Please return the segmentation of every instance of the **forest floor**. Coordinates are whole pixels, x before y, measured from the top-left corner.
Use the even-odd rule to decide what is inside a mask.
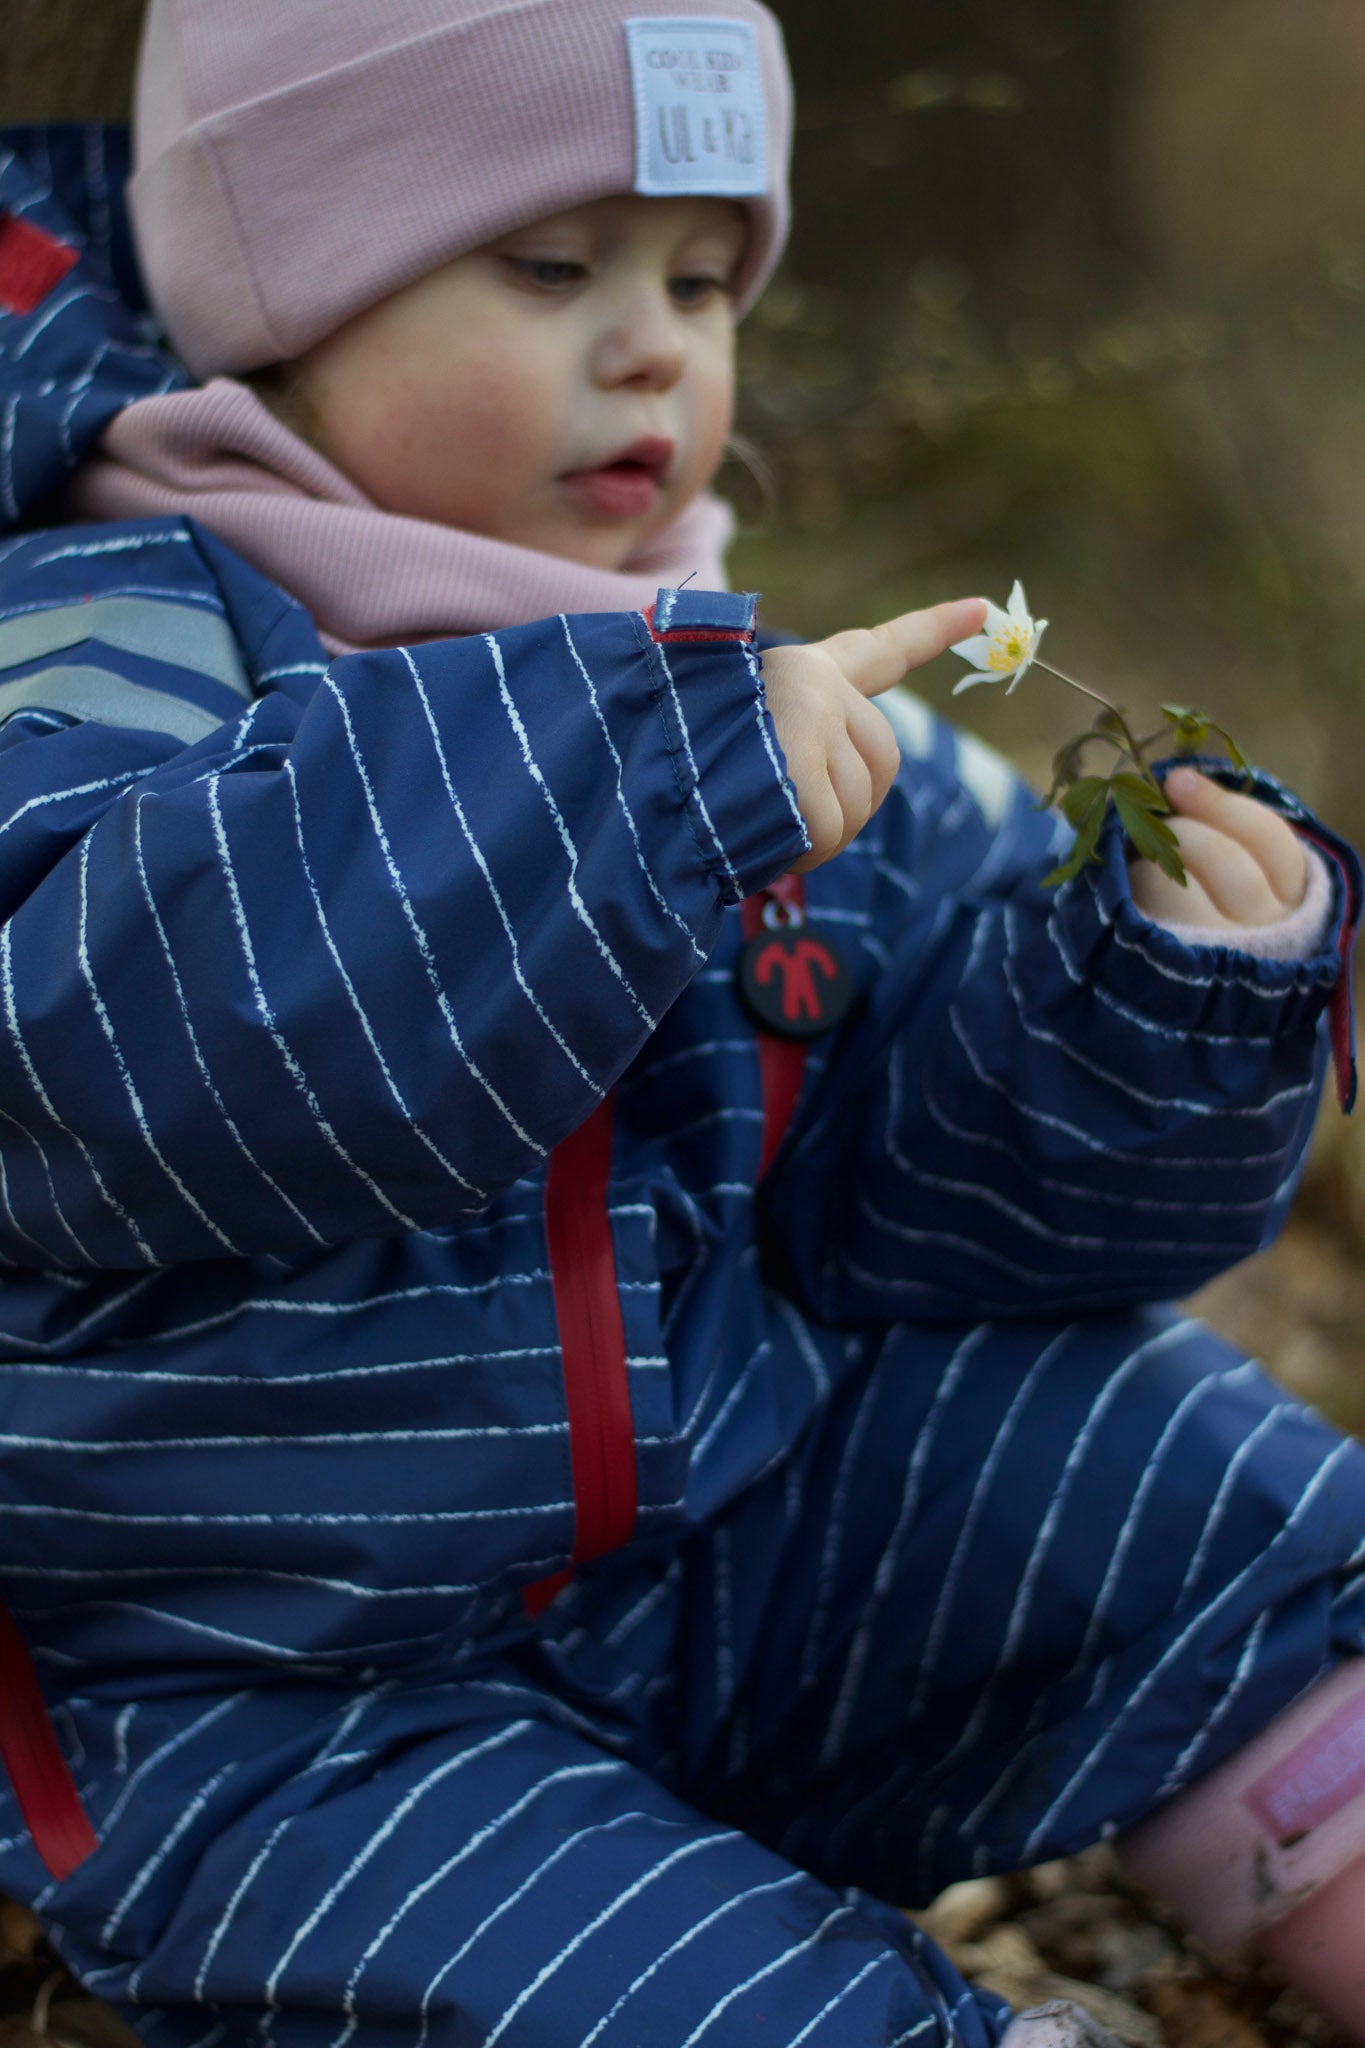
[[[1218,1959],[1201,1949],[1157,1903],[1122,1881],[1106,1848],[1012,1877],[980,1879],[952,1887],[917,1919],[944,1945],[963,1972],[1021,2006],[1074,1997],[1128,2048],[1344,2048],[1334,2029],[1250,1954]],[[1205,1289],[1193,1305],[1209,1322],[1264,1361],[1278,1379],[1353,1433],[1365,1438],[1365,1113],[1349,1125],[1327,1110],[1291,1222],[1273,1248]],[[135,2048],[135,2039],[113,2012],[81,1990],[48,1949],[37,1921],[19,1906],[0,1900],[0,2048],[35,2048],[42,2041],[64,2048]]]
[[[953,1886],[916,1919],[946,1948],[961,1971],[1023,2008],[1060,1998],[1079,2001],[1126,2048],[1347,2048],[1333,2027],[1250,1953],[1216,1959],[1200,1948],[1155,1901],[1122,1882],[1105,1847],[1013,1877],[972,1880]],[[0,2048],[137,2048],[136,2038],[112,2010],[82,1990],[51,1954],[34,1917],[13,1903],[0,1902]]]

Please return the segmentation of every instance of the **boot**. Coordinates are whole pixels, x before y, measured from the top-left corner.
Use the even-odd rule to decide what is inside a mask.
[[[1215,1950],[1253,1939],[1284,1976],[1365,2048],[1365,1657],[1349,1659],[1299,1697],[1247,1746],[1118,1840],[1121,1864],[1132,1877],[1170,1902],[1201,1941]]]

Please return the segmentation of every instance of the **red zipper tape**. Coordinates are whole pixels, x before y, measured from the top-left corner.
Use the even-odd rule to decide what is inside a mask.
[[[1329,1034],[1339,1107],[1349,1115],[1355,1106],[1357,1087],[1352,971],[1353,953],[1362,907],[1350,872],[1339,852],[1308,825],[1298,821],[1296,828],[1301,836],[1313,844],[1341,876],[1347,908],[1338,945],[1340,970],[1328,1000]]]
[[[547,1237],[564,1375],[575,1508],[574,1563],[580,1563],[626,1544],[633,1530],[637,1511],[635,1444],[626,1359],[626,1342],[617,1286],[615,1256],[607,1197],[612,1155],[613,1099],[609,1093],[592,1113],[551,1155],[545,1193]],[[534,1618],[569,1578],[563,1571],[524,1589],[523,1605]]]
[[[612,1153],[613,1103],[609,1093],[594,1113],[552,1152],[547,1178],[545,1201],[548,1245],[565,1383],[576,1516],[573,1562],[581,1562],[626,1544],[633,1530],[638,1506],[634,1433],[607,1195]],[[805,1062],[805,1046],[761,1031],[757,1037],[764,1116],[759,1178],[767,1172],[784,1138],[799,1097]],[[798,911],[805,906],[802,879],[789,875],[743,903],[741,915],[746,939],[761,932],[764,903],[771,897]],[[525,1587],[521,1599],[528,1618],[536,1619],[572,1578],[571,1566]]]
[[[65,1880],[98,1846],[98,1840],[85,1812],[76,1787],[58,1745],[51,1718],[24,1641],[8,1611],[0,1605],[0,1755],[9,1776],[20,1810],[44,1865],[57,1881]]]

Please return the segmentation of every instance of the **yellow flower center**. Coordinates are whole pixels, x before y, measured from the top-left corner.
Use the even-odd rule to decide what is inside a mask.
[[[1008,673],[1029,655],[1032,639],[1031,623],[1012,621],[998,628],[992,636],[986,664],[994,673]]]

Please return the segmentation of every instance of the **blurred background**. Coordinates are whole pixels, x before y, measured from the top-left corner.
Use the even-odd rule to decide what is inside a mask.
[[[766,593],[768,614],[815,633],[937,596],[982,590],[1002,601],[1016,574],[1050,627],[1050,657],[1140,708],[1170,696],[1206,702],[1263,761],[1313,797],[1344,830],[1365,828],[1365,788],[1354,746],[1365,718],[1365,8],[1350,0],[918,0],[912,7],[841,9],[821,0],[778,0],[798,77],[797,227],[788,263],[746,329],[746,428],[776,468],[776,511],[746,539],[735,567]],[[985,691],[963,701],[961,714],[1025,761],[1082,720],[1061,686],[1040,677],[1009,700]]]
[[[1144,716],[1165,698],[1201,703],[1346,834],[1365,841],[1365,395],[1365,8],[1356,0],[874,0],[774,0],[788,37],[798,94],[794,239],[780,275],[743,329],[743,431],[770,483],[733,464],[722,479],[743,516],[734,580],[764,592],[766,618],[812,636],[973,590],[1004,599],[1016,575],[1050,625],[1048,654]],[[1201,1306],[1339,1419],[1365,1434],[1365,1113],[1348,1127],[1331,1111],[1292,1229],[1276,1252],[1219,1286]],[[126,116],[141,0],[3,0],[0,119]],[[953,709],[1037,777],[1084,713],[1063,686],[1036,672],[1014,696],[980,689]],[[943,709],[962,667],[950,656],[917,679],[922,695]]]

